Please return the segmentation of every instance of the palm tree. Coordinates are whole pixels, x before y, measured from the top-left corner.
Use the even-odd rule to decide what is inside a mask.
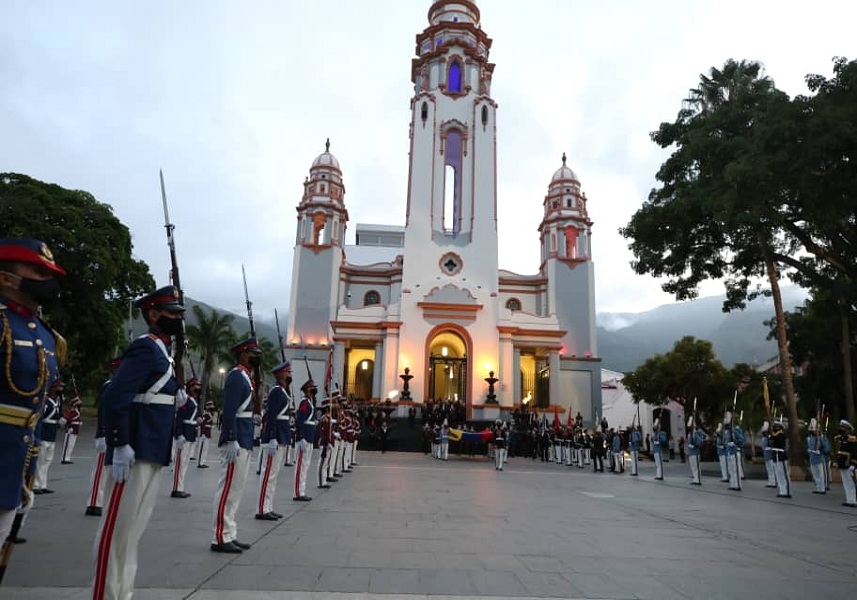
[[[201,377],[202,389],[207,392],[212,371],[222,352],[227,351],[235,336],[232,326],[234,316],[227,313],[220,313],[213,309],[208,313],[198,305],[194,305],[192,308],[197,324],[187,326],[187,335],[190,346],[200,354],[202,362]]]

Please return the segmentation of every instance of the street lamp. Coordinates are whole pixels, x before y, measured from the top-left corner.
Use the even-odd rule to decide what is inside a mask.
[[[220,366],[219,371],[221,379],[221,390],[223,389],[224,385],[224,377],[226,370],[225,368],[221,367]]]

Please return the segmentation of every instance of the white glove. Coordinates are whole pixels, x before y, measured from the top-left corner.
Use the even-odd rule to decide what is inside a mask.
[[[115,482],[125,482],[129,478],[131,469],[135,462],[135,453],[133,449],[130,445],[126,444],[115,448],[113,456],[112,472]]]
[[[99,437],[95,439],[95,446],[97,453],[101,453],[105,452],[107,447],[106,444],[106,439],[103,437]]]
[[[225,461],[227,464],[231,464],[235,462],[238,456],[240,447],[237,441],[232,441],[227,443],[225,451]]]
[[[182,435],[181,435],[175,440],[176,446],[178,449],[182,449],[186,443],[187,442],[186,438]]]
[[[65,427],[67,423],[67,419],[64,417],[60,417],[60,420],[59,418],[58,423],[59,427]]]
[[[255,426],[261,425],[262,421],[262,416],[259,414],[253,414],[253,422]]]
[[[187,402],[188,398],[187,394],[185,390],[181,388],[177,390],[175,398],[176,398],[176,408],[180,408],[184,406]]]
[[[271,439],[267,444],[268,451],[273,453],[277,452],[278,448],[278,441],[275,439]]]
[[[341,434],[339,432],[335,432],[334,435],[335,439],[339,440],[340,438],[341,440]]]

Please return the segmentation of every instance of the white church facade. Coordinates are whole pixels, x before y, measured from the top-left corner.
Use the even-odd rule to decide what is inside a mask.
[[[601,410],[601,363],[596,346],[594,268],[591,252],[592,224],[578,177],[564,160],[549,182],[538,233],[541,244],[540,264],[533,266],[535,274],[522,275],[501,269],[498,263],[497,204],[497,104],[490,94],[495,65],[488,60],[492,42],[481,28],[479,7],[472,0],[434,0],[428,12],[429,25],[417,36],[417,56],[413,59],[408,190],[403,206],[404,226],[356,224],[356,244],[346,246],[346,229],[349,223],[343,172],[329,147],[312,162],[298,210],[286,346],[294,357],[307,356],[318,379],[330,363],[332,379],[357,398],[382,401],[398,390],[400,401],[455,400],[465,403],[469,419],[492,419],[521,403],[580,412],[589,424]],[[403,394],[405,379],[409,379],[409,393]]]

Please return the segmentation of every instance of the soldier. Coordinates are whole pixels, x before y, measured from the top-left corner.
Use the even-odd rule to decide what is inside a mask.
[[[102,400],[107,446],[105,464],[111,465],[107,508],[102,517],[95,540],[96,555],[93,600],[132,597],[137,567],[137,546],[150,518],[158,494],[160,469],[170,462],[173,425],[176,405],[184,404],[184,396],[173,370],[170,349],[171,337],[182,332],[184,307],[179,303],[179,291],[173,286],[167,286],[136,300],[149,331],[132,342],[126,351],[118,370],[106,390]]]
[[[307,502],[313,499],[306,495],[306,482],[312,459],[313,447],[316,438],[315,399],[318,389],[316,385],[312,379],[308,379],[300,388],[303,396],[296,410],[296,456],[294,484],[294,495],[293,500]]]
[[[77,397],[72,400],[69,410],[64,412],[65,426],[65,432],[61,464],[73,464],[72,458],[73,452],[82,423],[81,402],[80,398]]]
[[[602,433],[601,428],[597,426],[595,433],[592,437],[592,454],[593,468],[594,472],[604,472],[604,467],[603,458],[605,449],[604,448],[604,439]]]
[[[697,427],[693,415],[688,420],[688,432],[686,441],[687,457],[692,479],[691,485],[701,485],[701,468],[700,463],[701,447],[705,440],[705,434]]]
[[[854,435],[854,428],[849,421],[843,419],[839,423],[837,439],[838,444],[837,453],[837,466],[839,470],[845,496],[845,500],[841,505],[851,507],[857,507],[857,491],[855,491],[855,470],[857,470],[857,436]]]
[[[230,350],[237,363],[227,375],[223,391],[223,405],[222,428],[219,440],[222,468],[213,505],[213,522],[214,534],[210,549],[214,552],[237,554],[250,548],[249,544],[238,541],[235,516],[243,494],[250,465],[254,436],[253,402],[255,387],[251,372],[261,364],[261,352],[255,337],[250,337],[234,345]]]
[[[330,414],[330,400],[326,398],[322,401],[320,410],[321,415],[318,426],[318,446],[320,450],[319,461],[317,472],[317,487],[320,489],[328,489],[331,487],[326,481],[334,444],[333,429]]]
[[[631,469],[630,476],[638,476],[638,466],[639,452],[642,441],[642,435],[639,424],[631,429],[629,445],[631,461]]]
[[[272,510],[279,471],[282,464],[282,455],[291,442],[290,419],[293,409],[293,403],[288,391],[292,378],[292,369],[290,361],[286,360],[271,370],[278,383],[270,389],[266,402],[267,418],[262,429],[260,451],[266,458],[260,481],[258,506],[255,518],[259,520],[276,520],[284,516]]]
[[[19,238],[0,239],[0,342],[0,364],[3,368],[0,380],[0,540],[6,540],[17,520],[18,527],[32,504],[30,477],[36,453],[34,429],[42,413],[44,399],[50,382],[58,377],[58,356],[64,358],[64,341],[38,317],[39,306],[53,300],[58,296],[59,286],[56,276],[66,274],[55,262],[47,246],[38,240]]]
[[[95,446],[97,454],[91,478],[91,490],[89,496],[88,505],[85,512],[85,516],[102,516],[104,490],[107,477],[104,471],[104,465],[106,449],[106,430],[103,415],[104,395],[111,380],[107,379],[102,386],[97,401],[98,412],[95,435]],[[108,366],[110,373],[114,374],[121,364],[121,356],[111,360]]]
[[[738,446],[731,422],[732,416],[730,412],[726,412],[724,417],[723,424],[722,438],[726,453],[727,469],[729,484],[728,489],[732,491],[741,491],[741,487],[738,463]]]
[[[197,468],[210,468],[207,464],[208,454],[214,421],[215,405],[213,401],[207,400],[204,405],[204,410],[201,414],[198,420],[199,426],[199,432],[197,458]]]
[[[656,419],[654,423],[654,430],[652,438],[653,454],[656,470],[655,480],[663,480],[663,450],[666,449],[668,441],[666,433],[660,429],[660,419]]]
[[[765,487],[772,488],[777,487],[776,478],[776,474],[774,464],[774,453],[770,445],[770,425],[768,421],[764,421],[761,430],[761,445],[763,452],[763,456],[767,477],[767,482]]]
[[[770,442],[774,455],[774,461],[778,492],[777,497],[784,498],[791,498],[790,489],[790,483],[788,459],[788,455],[786,451],[786,436],[781,422],[778,421],[773,424],[773,431]]]
[[[724,428],[722,423],[717,425],[716,436],[716,446],[719,463],[721,474],[721,482],[729,482],[729,478],[727,457],[728,453],[724,439]]]
[[[614,432],[611,442],[614,468],[612,472],[619,473],[624,473],[624,459],[622,445],[622,437],[621,435],[622,431],[621,428],[619,432]]]
[[[736,453],[737,467],[739,480],[745,480],[744,463],[744,450],[746,442],[746,437],[740,424],[740,416],[738,421],[733,428],[733,434],[736,445]]]
[[[192,445],[197,439],[197,423],[198,403],[201,391],[201,382],[196,378],[192,378],[186,384],[187,399],[184,405],[176,411],[174,427],[174,444],[175,448],[173,466],[173,484],[171,498],[185,499],[192,495],[185,491],[185,481],[189,460],[192,456]]]
[[[52,382],[44,403],[40,429],[40,455],[35,474],[33,493],[37,495],[53,493],[47,486],[49,469],[53,461],[59,428],[65,424],[65,420],[61,415],[62,394],[64,390],[64,385],[62,379],[57,379]]]
[[[359,443],[360,434],[362,429],[360,416],[358,408],[356,404],[352,404],[352,413],[353,417],[352,426],[353,424],[351,454],[350,467],[359,466],[356,460],[358,443]]]
[[[493,429],[493,441],[495,449],[495,470],[502,471],[504,466],[506,449],[505,432],[505,426],[498,418]]]
[[[809,456],[810,468],[815,486],[814,494],[826,494],[827,485],[825,464],[830,453],[829,442],[826,437],[818,431],[817,419],[812,417],[807,429],[809,434],[807,438],[807,447]]]
[[[444,461],[448,461],[449,439],[449,429],[448,422],[445,418],[441,427],[440,432],[440,448],[439,450],[440,454],[439,458]]]

